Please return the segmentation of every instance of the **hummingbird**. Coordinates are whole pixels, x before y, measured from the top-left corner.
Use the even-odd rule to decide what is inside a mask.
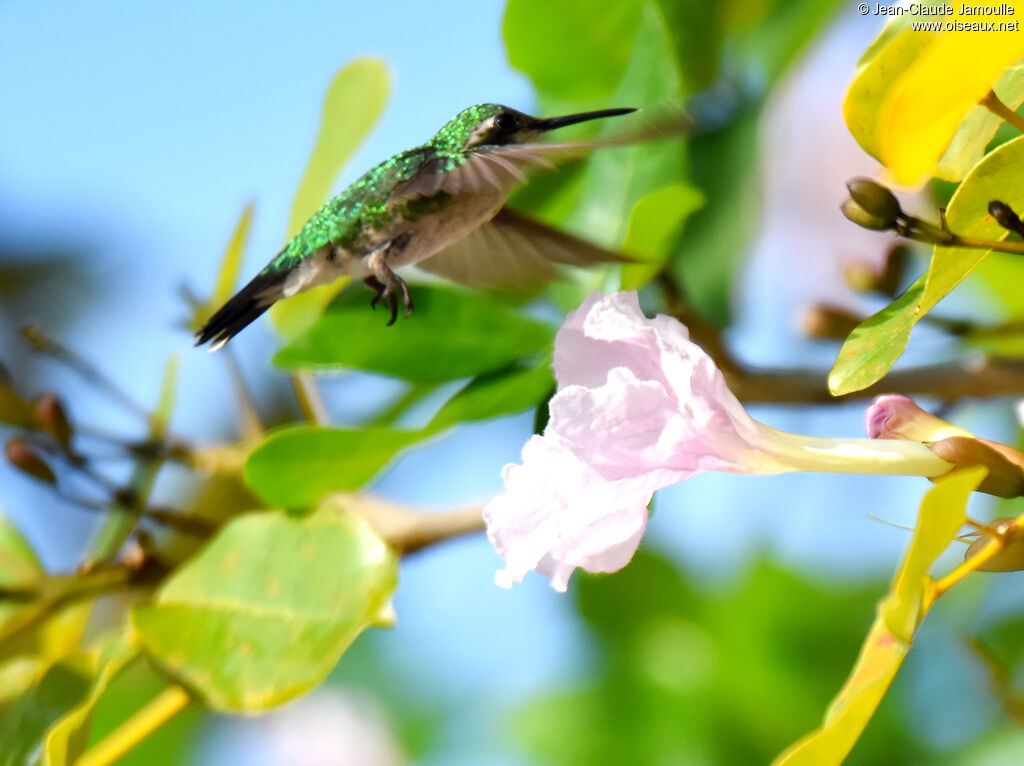
[[[539,139],[550,131],[578,123],[635,112],[630,108],[615,108],[540,119],[499,104],[478,104],[461,111],[424,145],[394,155],[371,169],[340,193],[324,204],[286,245],[249,283],[227,301],[196,334],[196,346],[212,341],[210,351],[218,349],[267,310],[276,301],[347,275],[363,280],[374,292],[371,307],[383,302],[390,310],[389,327],[396,321],[399,297],[408,315],[414,310],[408,285],[394,270],[410,264],[468,286],[507,288],[537,288],[558,275],[558,264],[584,266],[628,259],[553,228],[504,205],[514,188],[526,179],[524,169],[534,166],[554,167],[553,159],[576,155],[581,150],[620,142],[540,143]]]

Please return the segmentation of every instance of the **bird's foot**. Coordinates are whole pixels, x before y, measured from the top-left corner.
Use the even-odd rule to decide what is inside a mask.
[[[392,271],[388,270],[386,277],[386,284],[375,276],[370,276],[363,280],[376,293],[371,302],[371,307],[375,308],[378,302],[386,303],[390,309],[390,318],[386,326],[392,326],[397,319],[398,301],[397,287],[401,294],[406,316],[411,316],[414,308],[410,292],[407,283]]]

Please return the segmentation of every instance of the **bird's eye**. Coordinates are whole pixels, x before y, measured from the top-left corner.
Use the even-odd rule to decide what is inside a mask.
[[[502,132],[512,132],[516,127],[516,121],[514,116],[506,112],[501,112],[495,116],[493,124],[496,129]]]

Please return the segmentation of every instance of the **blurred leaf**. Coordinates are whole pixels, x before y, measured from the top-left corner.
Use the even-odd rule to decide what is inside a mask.
[[[44,573],[36,555],[28,542],[13,523],[0,511],[0,588],[8,589],[33,585],[41,579]]]
[[[1024,281],[1024,259],[1019,255],[991,252],[975,271],[983,282],[988,292],[1002,304],[1009,318],[1024,318],[1024,292],[1017,287]],[[1024,356],[1024,352],[1018,354]]]
[[[935,246],[927,273],[891,305],[864,321],[845,342],[829,378],[830,391],[835,395],[862,389],[882,378],[904,351],[913,326],[944,297],[982,263],[991,251],[977,248]],[[950,230],[964,237],[1002,241],[1008,234],[988,213],[988,203],[997,198],[1016,210],[1024,206],[1024,188],[1017,181],[1020,166],[1024,161],[1024,135],[998,147],[973,168],[952,197],[946,212],[946,220]]]
[[[43,570],[30,545],[15,526],[4,514],[0,513],[0,588],[14,590],[33,587],[41,582],[44,576]],[[3,598],[0,602],[0,633],[5,633],[26,622],[39,612],[40,606],[36,603]],[[7,656],[4,651],[0,656]]]
[[[51,666],[36,685],[27,691],[15,704],[8,715],[0,721],[0,766],[21,766],[36,749],[45,731],[58,719],[85,698],[89,691],[92,678],[93,666],[85,654],[74,654]]]
[[[662,269],[690,214],[702,207],[705,202],[704,195],[696,188],[684,183],[673,183],[649,193],[642,197],[632,209],[622,250],[626,253],[641,256],[646,263],[623,266],[622,289],[637,289],[643,286]]]
[[[957,130],[938,164],[935,175],[947,181],[958,182],[981,160],[987,147],[1003,123],[1003,119],[979,104],[972,108]],[[1024,64],[1016,64],[1008,69],[999,79],[993,88],[1001,101],[1014,111],[1024,102]]]
[[[644,0],[607,0],[597,13],[594,5],[584,0],[509,0],[504,17],[503,33],[509,61],[513,67],[525,73],[540,91],[565,100],[601,99],[610,95],[618,82],[633,48],[633,39]]]
[[[309,218],[328,198],[331,188],[342,169],[379,119],[390,94],[390,76],[388,66],[382,59],[365,57],[352,60],[337,73],[328,88],[322,113],[320,130],[304,175],[293,202],[288,225],[288,238],[294,236]],[[275,326],[287,340],[294,337],[310,327],[334,295],[347,284],[348,279],[340,279],[332,284],[321,286],[276,303],[269,311]]]
[[[274,358],[275,364],[286,369],[359,369],[387,374],[416,382],[437,382],[467,377],[500,369],[521,358],[548,348],[554,333],[553,328],[502,306],[483,294],[444,287],[417,285],[412,290],[416,308],[414,316],[387,327],[385,312],[369,310],[370,291],[352,290],[340,296],[311,329],[279,350]]]
[[[90,748],[101,741],[134,714],[151,702],[168,688],[167,678],[148,662],[135,662],[128,665],[112,679],[94,707],[89,744]],[[197,741],[207,741],[208,730],[203,719],[212,717],[200,704],[190,704],[141,741],[117,761],[117,766],[180,766],[197,762],[197,757],[191,755]]]
[[[400,450],[426,437],[424,432],[383,428],[331,428],[307,426],[296,426],[272,433],[250,455],[244,470],[244,478],[249,487],[271,506],[293,509],[307,506],[331,492],[355,490],[365,485],[391,461]]]
[[[899,183],[911,184],[934,172],[937,163],[964,119],[1009,67],[1024,56],[1024,36],[1018,33],[973,33],[965,32],[926,35],[930,43],[907,68],[896,73],[892,86],[886,94],[880,112],[880,158]],[[1019,9],[999,17],[999,21],[1019,24],[1022,14]],[[967,23],[976,22],[975,18],[966,18]]]
[[[731,283],[758,221],[760,206],[759,188],[756,178],[758,165],[757,148],[760,129],[758,110],[752,109],[741,114],[724,130],[694,138],[691,142],[691,182],[703,192],[708,202],[688,219],[670,267],[699,314],[722,326],[728,325],[731,308]]]
[[[42,668],[42,662],[37,656],[19,655],[0,661],[0,721],[6,716],[11,702],[21,696],[37,679]]]
[[[354,639],[383,610],[397,581],[397,561],[389,548],[361,517],[327,508],[298,520],[276,511],[253,514],[233,519],[197,556],[174,573],[158,591],[154,604],[135,607],[131,617],[138,641],[160,667],[195,691],[215,710],[256,712],[288,701],[321,682]]]
[[[861,639],[861,626],[870,620],[878,586],[802,578],[766,561],[757,561],[731,581],[689,583],[667,562],[642,547],[628,567],[612,576],[584,576],[574,581],[587,638],[588,660],[567,687],[529,704],[514,720],[514,733],[536,763],[563,766],[617,766],[624,763],[766,764],[782,745],[819,721],[822,703],[843,680]],[[924,752],[891,717],[883,716],[881,723],[890,725],[879,747],[863,747],[859,764],[911,763]]]
[[[686,138],[679,137],[598,151],[591,158],[584,171],[582,191],[569,226],[579,232],[585,232],[588,239],[615,248],[623,242],[632,210],[643,196],[672,184],[680,184],[687,175]],[[680,98],[681,83],[664,18],[652,2],[644,5],[636,38],[621,80],[612,100],[625,106],[651,105]]]
[[[656,0],[655,6],[662,17],[666,28],[669,32],[676,65],[683,78],[683,87],[686,92],[695,92],[711,86],[717,74],[730,8],[730,2],[709,3],[702,0]]]
[[[935,481],[935,486],[925,494],[918,516],[918,525],[909,549],[891,585],[889,594],[879,603],[877,616],[849,678],[827,711],[823,725],[794,744],[774,761],[774,766],[819,766],[842,763],[861,735],[889,687],[910,647],[913,635],[933,600],[934,583],[926,573],[937,558],[948,546],[965,522],[967,500],[987,472],[982,466],[955,471]]]
[[[80,703],[66,713],[49,728],[45,736],[42,762],[43,766],[67,766],[74,763],[84,750],[87,743],[94,708],[110,682],[132,660],[138,655],[138,650],[126,641],[123,635],[117,634],[110,637],[96,652],[96,661],[92,683],[88,693]]]
[[[197,308],[190,324],[192,331],[198,330],[232,295],[242,264],[253,216],[254,204],[250,201],[244,208],[224,254],[214,289],[208,301]]]
[[[0,423],[4,423],[21,428],[32,428],[36,427],[33,419],[30,405],[18,395],[10,384],[4,380],[0,380]]]
[[[918,305],[924,292],[926,275],[922,276],[891,304],[863,321],[847,338],[840,349],[837,359],[828,377],[829,390],[835,397],[863,389],[883,378],[905,349],[915,322],[914,308]]]
[[[445,403],[426,427],[426,431],[439,431],[461,422],[481,420],[524,411],[532,408],[555,389],[554,377],[550,365],[550,358],[545,358],[541,364],[527,367],[519,366],[477,376]]]

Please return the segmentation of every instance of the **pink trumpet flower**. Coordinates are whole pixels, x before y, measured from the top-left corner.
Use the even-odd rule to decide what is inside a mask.
[[[670,316],[644,317],[635,292],[622,292],[603,297],[593,293],[564,323],[555,340],[554,369],[559,389],[550,402],[550,419],[543,435],[532,437],[522,449],[523,464],[508,464],[502,472],[506,490],[483,509],[489,538],[507,565],[495,578],[503,588],[519,582],[531,569],[547,576],[556,590],[564,591],[575,568],[607,573],[622,568],[635,553],[647,521],[647,508],[654,491],[707,470],[754,474],[808,471],[939,476],[953,467],[919,442],[802,436],[778,431],[753,419],[729,390],[723,376],[707,353],[689,339],[685,326]]]

